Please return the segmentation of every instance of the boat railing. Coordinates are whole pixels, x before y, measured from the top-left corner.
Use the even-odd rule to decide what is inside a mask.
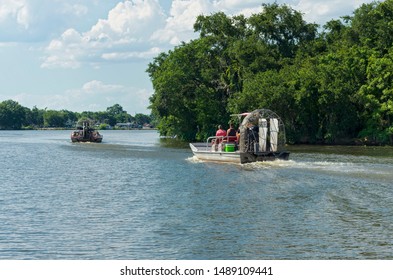
[[[214,139],[214,143],[217,138],[216,136],[210,136],[212,137],[208,137],[206,142],[206,146],[209,147],[209,142],[210,144],[211,146],[212,144]]]
[[[223,143],[221,142],[228,143],[237,142],[237,137],[235,136],[212,136],[206,139],[208,140],[206,141],[207,145],[208,145],[213,142],[216,143]]]
[[[215,146],[221,145],[225,143],[237,143],[237,137],[235,136],[210,136],[212,137],[208,137],[206,143],[206,149],[211,148]],[[216,146],[214,150],[221,150],[217,147]],[[222,147],[221,149],[223,149]]]

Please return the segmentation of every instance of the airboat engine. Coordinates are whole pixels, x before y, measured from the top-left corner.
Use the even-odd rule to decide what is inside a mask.
[[[289,152],[284,151],[286,141],[285,136],[285,127],[280,117],[272,111],[267,109],[259,109],[252,112],[245,117],[240,127],[240,151],[241,163],[279,159],[288,159]]]

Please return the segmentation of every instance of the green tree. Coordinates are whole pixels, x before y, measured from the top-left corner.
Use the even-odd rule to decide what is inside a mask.
[[[147,71],[151,77],[155,91],[150,100],[153,114],[159,118],[158,127],[162,135],[177,135],[181,138],[187,140],[193,139],[216,125],[215,121],[220,120],[225,113],[226,98],[226,90],[213,90],[219,87],[220,77],[212,68],[216,61],[214,56],[210,53],[210,46],[208,40],[201,40],[193,41],[188,44],[183,44],[167,54],[162,54],[151,63]]]
[[[151,123],[151,117],[147,115],[138,113],[134,117],[135,121],[138,125],[142,125],[146,123]]]
[[[0,129],[21,129],[22,125],[25,121],[26,117],[26,112],[25,110],[26,108],[22,106],[17,102],[12,100],[7,100],[0,103]]]
[[[132,121],[132,117],[125,111],[121,105],[117,104],[107,108],[106,112],[108,117],[109,124],[113,126],[117,123],[125,123],[130,122]]]
[[[182,44],[166,54],[161,54],[150,63],[147,71],[152,81],[155,92],[150,101],[153,115],[158,119],[158,127],[162,135],[177,135],[184,140],[202,139],[215,131],[218,124],[225,124],[228,119],[228,113],[226,107],[228,99],[233,92],[241,88],[239,65],[231,59],[228,48],[235,39],[243,36],[245,25],[244,17],[229,18],[224,13],[218,13],[211,16],[199,16],[194,26],[195,31],[201,33],[201,38],[186,44]]]
[[[43,117],[45,110],[39,109],[35,106],[30,110],[31,109],[26,110],[26,124],[30,126],[37,127],[42,127],[44,124],[44,119]]]
[[[168,135],[176,134],[183,139],[190,140],[195,138],[200,140],[213,133],[217,124],[227,124],[229,113],[237,113],[265,106],[283,116],[291,142],[326,143],[339,143],[359,136],[373,143],[392,143],[392,86],[393,20],[393,0],[387,0],[363,5],[350,16],[327,22],[319,34],[317,25],[305,22],[300,13],[285,5],[263,4],[261,12],[248,18],[242,16],[230,17],[222,13],[198,17],[194,26],[195,32],[199,32],[199,38],[187,43],[183,43],[172,50],[157,56],[147,69],[155,91],[150,100],[152,112],[161,134]]]
[[[123,113],[126,113],[126,111],[124,111],[122,106],[118,104],[114,104],[116,105],[111,106],[106,109],[106,113],[107,112],[112,115],[114,116],[119,115]]]
[[[54,110],[46,110],[43,116],[44,120],[44,126],[47,127],[65,127],[66,125],[67,119],[66,115],[62,112]]]
[[[250,16],[249,23],[254,33],[258,36],[260,40],[271,46],[276,47],[281,55],[286,58],[291,58],[295,57],[298,48],[315,39],[318,25],[306,23],[303,19],[302,14],[286,5],[279,5],[276,3],[272,4],[263,4],[263,12]]]
[[[78,119],[78,118],[77,114],[71,111],[66,110],[62,110],[58,113],[62,114],[65,122],[64,121],[64,126],[67,127],[73,127]]]
[[[392,45],[393,39],[393,0],[388,0],[380,2],[374,2],[367,4],[363,4],[360,8],[356,9],[352,18],[351,19],[351,35],[355,44],[359,44],[361,45],[377,51],[382,55],[387,54]]]
[[[384,55],[382,58],[371,56],[369,62],[370,62],[367,68],[367,83],[361,86],[358,97],[363,106],[364,110],[362,114],[364,126],[360,132],[360,136],[371,142],[388,142],[393,145],[393,91],[392,87],[393,81],[393,48],[391,48],[388,54]]]

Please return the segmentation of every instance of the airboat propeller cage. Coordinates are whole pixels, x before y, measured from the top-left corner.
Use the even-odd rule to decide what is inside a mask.
[[[243,153],[276,152],[283,149],[286,143],[285,134],[285,127],[280,117],[274,112],[268,109],[258,109],[253,111],[246,116],[242,122],[240,128],[240,152]]]

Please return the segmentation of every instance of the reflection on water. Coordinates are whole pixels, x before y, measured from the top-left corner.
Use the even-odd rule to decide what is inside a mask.
[[[0,259],[392,259],[393,201],[393,160],[391,148],[289,146],[291,160],[246,164],[220,164],[196,160],[187,146],[175,140],[160,139],[155,131],[103,131],[105,141],[100,144],[72,144],[67,131],[0,131],[1,176],[0,201]]]

